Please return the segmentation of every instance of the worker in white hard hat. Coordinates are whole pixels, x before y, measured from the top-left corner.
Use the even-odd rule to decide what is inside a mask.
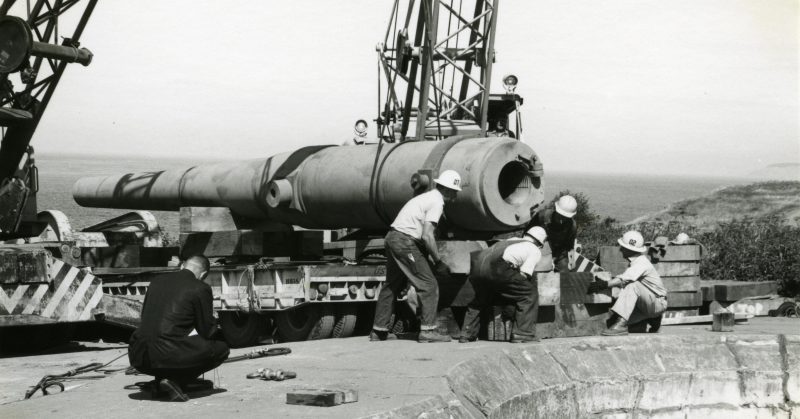
[[[498,299],[515,302],[515,314],[513,332],[511,341],[515,343],[534,342],[539,340],[536,334],[536,326],[539,304],[538,285],[534,268],[541,258],[541,249],[547,239],[547,232],[541,227],[535,226],[528,230],[521,239],[511,239],[499,242],[472,257],[485,260],[475,260],[475,267],[488,262],[489,269],[488,276],[484,277],[481,272],[471,272],[470,279],[475,295],[468,307],[459,341],[463,343],[476,340],[478,336],[480,314],[481,310],[492,305],[493,300]]]
[[[648,249],[645,245],[642,235],[637,231],[627,231],[618,241],[622,255],[629,261],[629,267],[621,274],[607,281],[598,278],[589,286],[588,291],[594,293],[609,288],[618,287],[622,288],[616,301],[612,308],[612,325],[600,334],[608,336],[628,335],[628,326],[637,325],[637,329],[644,329],[639,327],[639,322],[647,322],[650,327],[650,332],[655,333],[660,329],[661,317],[667,306],[667,291],[662,282],[660,276],[645,254]]]
[[[443,342],[450,341],[450,337],[436,333],[439,290],[434,271],[441,275],[449,275],[449,269],[439,254],[435,238],[435,230],[444,210],[445,203],[453,200],[461,189],[461,177],[455,170],[445,170],[434,180],[435,188],[421,194],[408,201],[402,208],[391,225],[391,229],[384,239],[387,258],[386,280],[382,287],[378,298],[372,332],[369,337],[371,342],[396,338],[389,331],[390,320],[393,310],[393,304],[409,282],[415,288],[418,300],[421,320],[418,342]]]
[[[557,272],[567,272],[569,263],[569,252],[574,247],[577,234],[577,228],[574,217],[577,214],[578,206],[576,199],[570,195],[562,195],[555,203],[553,207],[549,207],[533,214],[530,222],[527,227],[540,226],[546,230],[549,244],[552,254],[554,266]]]
[[[354,125],[354,135],[352,139],[345,141],[342,145],[346,146],[372,144],[378,142],[368,138],[368,125],[366,121],[362,119],[358,119]]]

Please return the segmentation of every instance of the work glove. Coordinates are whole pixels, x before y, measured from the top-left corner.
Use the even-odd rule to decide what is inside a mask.
[[[587,289],[587,294],[594,294],[609,288],[608,283],[605,281],[600,279],[596,279],[596,280],[589,284],[588,288]]]
[[[435,264],[434,268],[435,274],[438,276],[449,276],[451,273],[449,266],[444,263],[444,262],[440,260]]]

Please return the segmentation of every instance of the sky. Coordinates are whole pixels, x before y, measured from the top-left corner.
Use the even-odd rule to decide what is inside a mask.
[[[504,0],[499,7],[493,91],[501,92],[500,77],[510,72],[520,77],[517,92],[525,98],[523,113],[526,140],[543,159],[546,170],[598,173],[740,176],[775,163],[800,162],[798,43],[799,3],[794,0]],[[95,54],[90,67],[69,66],[32,142],[39,153],[72,153],[208,159],[265,157],[311,144],[338,144],[351,137],[354,120],[376,118],[377,86],[376,44],[382,39],[393,1],[374,0],[263,2],[243,1],[136,0],[99,2],[81,42]]]

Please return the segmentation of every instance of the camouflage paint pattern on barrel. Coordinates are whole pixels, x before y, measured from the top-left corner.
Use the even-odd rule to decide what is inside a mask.
[[[427,189],[439,172],[449,169],[456,170],[462,177],[462,192],[445,209],[447,223],[459,229],[483,232],[499,232],[513,230],[525,225],[530,220],[530,208],[543,202],[542,166],[534,151],[526,144],[512,139],[490,138],[474,138],[437,141],[408,141],[403,143],[350,147],[328,146],[308,147],[262,159],[226,162],[183,169],[78,179],[73,188],[73,197],[79,205],[90,207],[174,211],[191,206],[228,207],[235,216],[312,228],[352,228],[385,229],[406,202],[417,193]]]

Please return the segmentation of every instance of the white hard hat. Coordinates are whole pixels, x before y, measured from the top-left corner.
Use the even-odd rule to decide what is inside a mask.
[[[452,170],[446,170],[440,174],[438,178],[434,180],[434,182],[444,187],[458,191],[461,191],[460,185],[461,183],[461,177],[456,171]]]
[[[619,245],[635,252],[643,253],[647,250],[644,244],[644,240],[642,235],[637,231],[632,231],[624,232],[622,238],[618,239]]]
[[[534,226],[525,233],[525,234],[530,236],[534,238],[540,242],[540,243],[544,243],[546,239],[547,235],[545,229],[539,226]]]
[[[566,217],[571,218],[577,213],[577,202],[574,197],[568,195],[564,195],[558,199],[558,200],[555,204],[555,208],[556,212]]]
[[[688,234],[682,232],[677,235],[677,236],[674,240],[669,243],[675,244],[678,245],[688,244],[686,243],[690,240]]]

